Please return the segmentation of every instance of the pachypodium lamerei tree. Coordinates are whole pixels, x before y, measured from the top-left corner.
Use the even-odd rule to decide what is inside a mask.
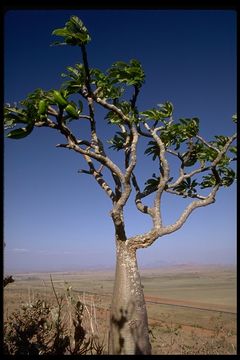
[[[93,177],[112,202],[111,215],[115,229],[116,257],[116,267],[109,333],[109,354],[151,354],[146,306],[137,263],[136,253],[138,249],[148,247],[161,237],[174,232],[181,228],[190,215],[196,209],[214,203],[217,192],[221,186],[228,187],[235,181],[235,171],[229,166],[236,158],[236,133],[231,136],[216,135],[212,141],[208,141],[199,135],[199,118],[182,118],[176,123],[173,118],[173,106],[170,101],[139,113],[137,104],[138,96],[145,79],[144,71],[139,61],[134,59],[128,63],[121,61],[115,63],[105,72],[89,67],[86,47],[91,39],[87,29],[78,17],[72,16],[66,23],[64,28],[54,30],[53,35],[61,36],[64,40],[56,45],[79,46],[83,61],[67,68],[67,74],[62,74],[67,80],[60,89],[52,89],[48,91],[37,89],[17,105],[6,104],[4,108],[4,119],[5,129],[9,130],[6,136],[11,139],[20,139],[30,134],[35,127],[48,127],[61,133],[66,141],[55,146],[72,150],[85,159],[88,168],[80,171]],[[126,235],[124,219],[124,208],[128,201],[133,190],[135,194],[135,203],[138,210],[152,219],[152,227],[148,232],[130,237]],[[157,161],[159,172],[146,179],[145,188],[141,190],[135,170],[137,162],[137,145],[142,138],[146,138],[148,143],[145,153],[152,156],[153,161]],[[174,224],[165,226],[162,221],[161,202],[164,192],[180,197],[189,198],[190,202]],[[108,155],[109,151],[98,135],[98,122],[95,109],[95,103],[106,109],[105,126],[113,126],[116,130],[114,137],[110,141],[110,148],[122,152],[124,161],[122,168]],[[80,123],[88,121],[90,127],[89,138],[80,140],[72,131],[70,125],[73,120]],[[171,157],[178,161],[179,167],[173,171],[170,165]],[[154,199],[151,206],[143,202],[151,194]],[[107,172],[111,172],[112,184],[107,183]],[[126,99],[129,92],[129,88],[133,90],[130,98]],[[11,128],[23,123],[20,128]],[[236,114],[231,119],[237,121]]]

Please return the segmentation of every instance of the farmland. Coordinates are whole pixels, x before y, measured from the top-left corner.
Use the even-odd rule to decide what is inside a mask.
[[[141,271],[142,280],[148,312],[150,332],[153,354],[236,354],[236,267],[217,266],[185,266],[166,267],[157,269],[145,269]],[[96,329],[105,341],[107,337],[107,326],[109,319],[109,309],[111,301],[111,293],[113,288],[114,272],[102,270],[100,271],[63,272],[51,273],[55,289],[58,294],[64,293],[69,286],[73,295],[80,300],[93,311],[96,318]],[[7,286],[4,291],[4,315],[5,319],[23,303],[29,303],[38,298],[44,298],[54,302],[54,297],[50,279],[50,273],[36,273],[14,274],[15,282]]]

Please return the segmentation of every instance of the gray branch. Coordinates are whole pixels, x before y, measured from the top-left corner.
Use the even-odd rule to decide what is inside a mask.
[[[134,174],[132,172],[132,183],[136,191],[135,202],[137,208],[140,212],[148,214],[151,216],[153,216],[152,210],[147,206],[143,204],[141,199],[144,197],[141,192],[139,186],[137,182],[137,180]]]
[[[168,162],[165,156],[165,146],[164,144],[158,135],[157,132],[160,128],[151,129],[145,121],[144,125],[156,142],[159,148],[159,158],[160,164],[162,171],[162,176],[160,176],[160,178],[154,201],[153,209],[154,213],[153,220],[155,229],[159,231],[162,226],[162,220],[160,208],[160,204],[162,195],[167,183],[169,179],[169,177],[170,171]]]
[[[215,185],[210,194],[204,199],[198,200],[199,201],[194,201],[188,205],[179,218],[174,224],[164,227],[161,230],[159,236],[161,236],[172,233],[181,228],[186,221],[190,214],[197,208],[209,205],[210,204],[215,202],[215,196],[218,190],[220,185],[218,184],[216,185]]]

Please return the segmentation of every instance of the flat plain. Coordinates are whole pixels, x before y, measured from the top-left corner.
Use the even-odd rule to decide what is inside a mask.
[[[211,266],[183,265],[153,269],[141,269],[142,284],[144,288],[145,297],[148,313],[150,332],[153,354],[236,354],[236,266]],[[94,309],[97,322],[97,331],[103,338],[107,340],[107,327],[109,319],[109,311],[114,278],[114,270],[98,270],[96,271],[61,272],[52,272],[51,275],[56,293],[63,294],[71,285],[71,292],[90,308]],[[30,302],[37,298],[43,298],[55,301],[49,272],[41,273],[24,273],[12,274],[15,281],[4,289],[4,315],[5,319],[22,304]]]

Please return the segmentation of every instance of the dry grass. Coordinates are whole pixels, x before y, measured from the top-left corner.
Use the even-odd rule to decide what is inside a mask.
[[[105,341],[104,336],[100,335],[96,314],[95,303],[92,301],[89,306],[85,301],[85,297],[73,296],[71,290],[71,286],[65,283],[65,289],[64,293],[57,293],[51,277],[52,290],[55,300],[51,298],[36,297],[29,292],[28,301],[21,304],[20,309],[12,311],[11,315],[6,314],[4,324],[4,354],[9,355],[100,355],[104,353]]]
[[[143,272],[143,284],[147,301],[155,299],[167,303],[163,304],[147,302],[152,348],[154,354],[236,354],[236,308],[236,273],[234,269],[212,269],[167,269],[155,271],[150,270]],[[64,296],[62,313],[63,317],[62,321],[69,337],[73,339],[74,335],[74,302],[79,301],[85,307],[82,325],[87,334],[96,336],[103,349],[101,353],[106,353],[109,316],[109,307],[113,282],[113,273],[105,272],[86,272],[82,273],[55,273],[53,277],[55,289],[59,296]],[[4,315],[5,321],[20,304],[32,303],[42,298],[51,304],[55,303],[55,312],[57,311],[56,298],[52,290],[49,274],[18,274],[14,283],[7,286],[4,291]],[[72,296],[66,296],[69,287]],[[181,304],[193,306],[191,307],[180,307]],[[212,288],[215,283],[215,292]]]

